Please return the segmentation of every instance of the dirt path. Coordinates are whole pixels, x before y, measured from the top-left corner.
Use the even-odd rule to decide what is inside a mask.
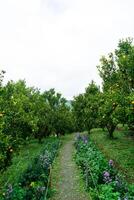
[[[74,160],[73,159],[74,147],[73,142],[74,144],[74,136],[73,134],[65,143],[62,147],[58,158],[56,162],[53,170],[52,183],[54,182],[54,186],[53,184],[54,189],[56,189],[56,193],[52,199],[53,200],[88,200],[90,199],[87,195],[80,183],[80,174],[78,170]]]

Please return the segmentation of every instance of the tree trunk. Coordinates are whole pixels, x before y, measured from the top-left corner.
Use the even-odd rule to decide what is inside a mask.
[[[112,139],[114,138],[113,133],[116,127],[116,125],[112,124],[108,124],[107,127],[109,135],[109,138]]]

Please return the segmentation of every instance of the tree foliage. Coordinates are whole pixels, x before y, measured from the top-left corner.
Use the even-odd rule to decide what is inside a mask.
[[[100,65],[97,66],[99,74],[102,79],[102,90],[101,92],[93,82],[89,85],[84,94],[81,94],[77,97],[75,97],[74,103],[74,107],[75,113],[74,111],[77,126],[83,127],[83,129],[90,131],[92,128],[97,127],[107,128],[110,138],[113,138],[113,133],[116,127],[120,123],[127,124],[132,131],[134,130],[134,47],[132,38],[127,38],[127,39],[119,41],[117,48],[113,53],[109,53],[108,56],[102,56],[100,60]]]
[[[31,138],[37,138],[41,142],[43,138],[49,136],[53,134],[58,136],[67,133],[72,132],[73,128],[73,118],[71,108],[67,104],[67,100],[60,95],[62,94],[56,93],[54,89],[41,93],[40,90],[33,87],[27,87],[25,80],[20,80],[17,82],[9,81],[4,87],[2,83],[4,71],[0,75],[0,135],[0,156],[1,168],[5,168],[9,164],[10,164],[13,152],[17,150],[19,147],[21,145]]]

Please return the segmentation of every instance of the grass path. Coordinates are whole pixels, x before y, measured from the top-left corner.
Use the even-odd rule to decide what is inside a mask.
[[[54,168],[52,171],[52,181],[53,185],[52,186],[56,191],[55,195],[53,196],[52,200],[89,200],[88,194],[85,192],[80,179],[80,173],[78,170],[74,160],[73,159],[73,155],[75,150],[74,147],[73,142],[74,144],[74,135],[69,136],[66,140],[65,139],[63,146],[62,146],[58,157],[55,164],[54,163]]]

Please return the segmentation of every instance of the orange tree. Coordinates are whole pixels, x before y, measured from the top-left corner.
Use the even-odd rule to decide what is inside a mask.
[[[118,70],[119,76],[118,82],[124,93],[125,94],[130,94],[134,89],[134,50],[133,39],[129,38],[128,38],[124,40],[120,40],[117,49],[115,51],[115,59]]]
[[[85,99],[84,94],[79,94],[78,96],[74,97],[74,99],[72,103],[72,108],[73,106],[72,110],[74,118],[74,122],[76,131],[84,131],[85,129],[85,115],[84,111],[86,103],[85,105]]]
[[[15,84],[13,81],[9,81],[6,86],[3,87],[2,92],[1,110],[4,112],[4,120],[3,133],[7,135],[10,135],[16,139],[19,138],[25,139],[32,136],[32,132],[36,131],[37,129],[37,118],[34,114],[33,103],[33,98],[32,100],[34,90],[31,88],[27,88],[26,85],[25,81],[19,81]]]
[[[128,103],[128,107],[126,108],[126,112],[128,119],[128,125],[130,129],[130,132],[131,130],[134,135],[134,92],[133,92],[127,97]]]
[[[118,123],[124,122],[124,107],[122,107],[122,102],[121,95],[119,90],[114,90],[110,88],[110,89],[106,91],[107,92],[101,94],[99,101],[100,101],[100,105],[98,111],[98,119],[99,123],[102,128],[106,127],[108,131],[109,137],[112,138],[113,138],[113,134],[116,127],[117,127]],[[126,115],[125,118],[126,120]]]
[[[129,107],[129,102],[128,97],[130,96],[134,89],[134,64],[133,66],[134,60],[134,47],[130,38],[127,38],[129,39],[119,41],[118,47],[117,48],[114,53],[110,53],[107,57],[103,56],[100,60],[100,64],[98,67],[99,72],[103,82],[104,103],[103,108],[105,107],[105,109],[101,109],[104,111],[105,110],[102,120],[104,124],[104,120],[106,125],[106,126],[111,128],[111,132],[114,127],[118,123],[128,124],[130,128],[131,127],[133,126],[133,120],[129,120],[132,119],[134,115],[130,112],[128,112],[130,105]],[[110,101],[117,104],[116,108],[112,109],[112,104],[110,107]],[[114,102],[114,96],[116,97],[116,102]],[[106,115],[107,122],[106,122],[105,117]],[[115,93],[115,94],[113,97],[113,93]],[[107,126],[107,123],[108,123],[109,125]],[[109,99],[109,104],[108,102]],[[109,114],[109,119],[108,117]],[[106,103],[106,107],[105,106]]]
[[[7,160],[11,161],[12,153],[13,152],[18,149],[20,145],[22,145],[28,139],[35,137],[41,142],[42,138],[51,135],[49,134],[54,134],[58,135],[67,133],[68,132],[72,132],[73,125],[72,114],[71,108],[67,105],[67,101],[58,93],[56,93],[54,89],[41,93],[39,90],[32,87],[27,87],[26,82],[20,79],[18,82],[9,81],[5,86],[2,85],[3,71],[0,76],[0,95],[1,93],[0,100],[0,158],[1,164],[3,161],[3,166],[7,166],[6,162]]]
[[[13,142],[12,137],[9,135],[4,134],[3,132],[3,128],[5,124],[4,119],[4,114],[5,114],[1,108],[2,102],[3,87],[2,85],[4,74],[6,72],[2,71],[1,70],[0,77],[0,95],[1,93],[0,98],[0,164],[1,162],[0,166],[0,170],[1,170],[5,168],[11,163],[11,161],[13,150],[12,146]]]
[[[73,104],[73,111],[75,118],[76,125],[76,129],[79,131],[87,130],[90,134],[90,130],[95,127],[97,126],[97,121],[98,113],[99,103],[98,105],[99,99],[99,93],[100,95],[99,87],[97,87],[95,83],[92,81],[88,86],[86,89],[84,94],[80,94],[79,96],[75,97],[72,106]]]
[[[126,110],[125,110],[127,118],[126,122],[131,130],[134,131],[134,117],[133,108],[134,94],[133,96],[134,90],[134,50],[133,39],[129,38],[125,39],[127,40],[120,40],[118,46],[118,47],[115,51],[115,58],[118,66],[119,76],[119,82],[120,88],[122,92],[122,97],[123,95],[125,100],[126,98]]]
[[[62,135],[66,134],[64,133],[72,132],[73,128],[73,118],[71,108],[67,103],[67,100],[65,98],[64,99],[60,93],[56,93],[54,89],[50,89],[50,90],[43,93],[44,99],[48,105],[49,107],[49,116],[47,117],[49,120],[49,131],[52,133],[56,134],[57,136]]]
[[[92,81],[88,86],[85,91],[84,98],[85,96],[85,100],[84,117],[85,129],[89,131],[87,132],[90,133],[91,129],[97,127],[98,125],[98,115],[99,103],[100,91],[98,86]]]
[[[42,138],[48,136],[53,133],[57,134],[63,134],[70,131],[68,130],[72,125],[71,112],[70,108],[66,104],[67,101],[58,93],[56,93],[54,89],[41,93],[38,89],[27,87],[25,81],[20,80],[16,84],[12,81],[8,82],[7,85],[2,88],[1,111],[5,113],[3,118],[4,120],[3,133],[11,136],[16,139],[21,139],[26,140],[26,138],[34,137],[38,138],[41,143]]]

